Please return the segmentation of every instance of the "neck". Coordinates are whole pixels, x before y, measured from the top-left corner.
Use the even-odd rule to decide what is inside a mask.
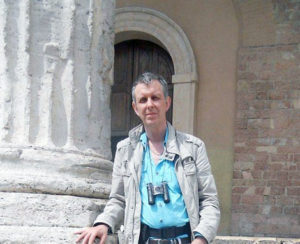
[[[164,141],[165,133],[166,133],[167,123],[164,123],[162,126],[158,127],[153,127],[149,128],[145,127],[145,129],[148,139],[153,143],[160,143]]]

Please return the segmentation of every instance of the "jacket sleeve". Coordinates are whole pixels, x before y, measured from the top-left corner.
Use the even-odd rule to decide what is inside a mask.
[[[214,178],[212,174],[210,164],[207,155],[205,146],[202,140],[196,152],[195,160],[197,171],[198,192],[199,198],[199,211],[200,221],[197,227],[193,231],[201,233],[209,243],[212,242],[216,235],[220,219],[220,213],[219,204],[215,182]]]
[[[111,191],[110,194],[109,199],[102,213],[95,219],[94,225],[97,225],[97,223],[104,223],[110,226],[113,233],[115,232],[115,227],[123,222],[124,216],[125,203],[124,190],[124,184],[122,174],[122,168],[121,170],[122,164],[122,148],[117,148],[114,163],[112,177]]]

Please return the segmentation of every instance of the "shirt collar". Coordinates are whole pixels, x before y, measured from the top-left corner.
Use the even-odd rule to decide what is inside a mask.
[[[147,137],[146,132],[143,132],[140,137],[140,140],[144,148],[146,148],[148,142],[148,138]]]
[[[146,148],[148,144],[148,138],[146,132],[143,132],[140,137],[140,140],[144,148]],[[168,145],[167,144],[169,132],[168,131],[168,127],[167,125],[164,139],[164,146]]]

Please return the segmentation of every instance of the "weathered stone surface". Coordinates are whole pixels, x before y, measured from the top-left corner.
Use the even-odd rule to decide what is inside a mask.
[[[241,28],[242,44],[244,46],[265,46],[283,44],[298,43],[300,34],[299,29],[299,2],[292,0],[278,1],[266,0],[262,1],[244,0],[236,0],[235,2],[240,12],[241,18],[241,24],[244,26]]]
[[[74,243],[73,227],[80,228],[91,225],[103,208],[110,191],[112,166],[110,144],[110,87],[112,82],[114,43],[113,20],[114,0],[88,1],[37,1],[25,0],[23,1],[0,1],[0,179],[0,243]]]
[[[20,148],[6,147],[0,149],[0,160],[1,164],[0,179],[0,191],[25,192],[33,192],[57,194],[62,195],[71,195],[104,198],[108,197],[110,190],[112,162],[100,158],[96,155],[75,151],[46,149],[44,148]]]
[[[95,152],[105,158],[110,158],[110,89],[112,82],[113,54],[113,19],[114,1],[109,0],[80,2],[70,1],[0,1],[0,13],[0,58],[1,62],[0,69],[0,112],[1,116],[0,125],[0,144],[27,145],[34,145],[75,150]]]
[[[300,186],[299,178],[300,172],[297,156],[299,152],[300,125],[299,120],[300,116],[299,109],[295,107],[293,101],[300,99],[298,92],[300,88],[300,72],[299,65],[300,61],[299,48],[297,44],[292,45],[256,48],[242,48],[239,52],[239,59],[240,67],[238,71],[237,92],[237,112],[235,133],[236,137],[234,172],[233,177],[232,228],[232,234],[236,235],[257,236],[298,237],[300,232],[299,214],[300,209],[299,204],[300,196],[299,192]]]
[[[10,226],[12,225],[50,227],[74,227],[89,226],[103,209],[105,205],[106,200],[69,196],[42,194],[10,193],[0,193],[0,226],[5,225]]]
[[[16,226],[0,226],[0,244],[24,244],[22,243],[30,244],[59,244],[74,243],[77,237],[74,233],[79,229],[77,228],[73,228],[51,227],[38,227]],[[112,235],[108,237],[106,244],[116,244],[117,242],[116,236]],[[95,242],[96,243],[100,242],[97,239]]]

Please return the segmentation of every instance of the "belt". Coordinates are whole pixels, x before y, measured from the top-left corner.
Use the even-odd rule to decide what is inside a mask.
[[[150,244],[189,244],[191,243],[190,238],[186,237],[184,238],[178,238],[169,240],[165,239],[150,239],[145,243]]]
[[[142,229],[147,236],[150,237],[164,239],[170,239],[175,238],[178,236],[180,236],[186,234],[189,236],[190,236],[190,226],[188,222],[185,226],[179,227],[169,227],[158,229],[152,228],[144,224],[142,224]]]

